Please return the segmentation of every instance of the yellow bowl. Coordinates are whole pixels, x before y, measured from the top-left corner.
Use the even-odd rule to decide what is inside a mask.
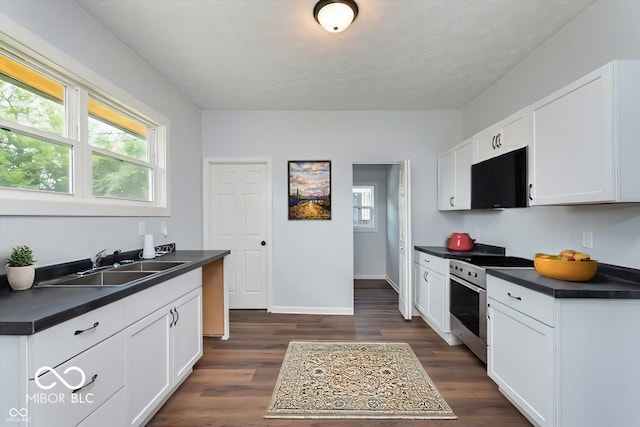
[[[598,266],[598,262],[594,260],[578,261],[566,261],[564,260],[537,256],[534,260],[534,266],[538,273],[543,276],[555,279],[569,281],[587,281],[595,276]]]

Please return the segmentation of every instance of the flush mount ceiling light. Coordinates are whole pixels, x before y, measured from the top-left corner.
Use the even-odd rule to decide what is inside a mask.
[[[314,6],[314,17],[319,24],[325,29],[330,32],[335,33],[344,31],[355,19],[358,13],[358,7],[355,1],[351,0],[321,0]]]

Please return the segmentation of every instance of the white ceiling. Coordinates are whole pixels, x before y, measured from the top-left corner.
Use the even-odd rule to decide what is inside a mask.
[[[521,60],[595,0],[357,0],[360,11],[352,26],[342,33],[327,33],[314,19],[312,13],[316,0],[76,0],[93,16],[169,80],[202,109],[313,110],[393,110],[460,109],[515,66]]]

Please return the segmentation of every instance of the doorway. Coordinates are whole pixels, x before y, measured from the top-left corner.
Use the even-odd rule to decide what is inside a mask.
[[[204,249],[226,248],[232,252],[224,260],[224,280],[229,300],[229,309],[269,309],[271,298],[271,245],[271,167],[269,159],[230,159],[208,158],[204,160],[203,175],[203,209]]]
[[[408,161],[397,162],[353,163],[353,218],[354,280],[386,281],[397,293],[399,309],[405,319],[411,319],[413,310],[411,274],[410,225],[410,174]]]

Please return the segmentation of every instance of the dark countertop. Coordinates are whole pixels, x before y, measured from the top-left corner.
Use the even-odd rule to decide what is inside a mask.
[[[505,255],[505,248],[501,247],[477,243],[471,251],[458,252],[449,250],[445,247],[433,246],[414,246],[414,249],[428,254],[443,258],[452,258],[452,259],[468,257],[474,255]]]
[[[606,299],[640,299],[640,282],[633,276],[634,270],[614,266],[600,265],[598,274],[588,282],[573,282],[551,279],[540,275],[534,268],[518,269],[501,269],[487,268],[487,274],[500,278],[538,292],[557,298],[583,298]],[[623,270],[623,277],[619,277],[615,270]]]
[[[41,288],[33,288],[23,291],[13,291],[6,287],[0,289],[0,335],[30,335],[48,328],[133,294],[222,258],[231,252],[227,250],[208,251],[196,250],[181,250],[155,258],[161,261],[181,261],[187,263],[179,267],[158,273],[148,277],[134,281],[127,285],[118,287],[82,288],[55,288],[51,287]]]

